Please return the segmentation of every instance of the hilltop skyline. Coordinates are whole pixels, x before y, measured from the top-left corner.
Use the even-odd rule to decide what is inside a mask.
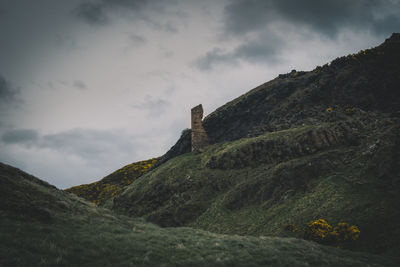
[[[0,1],[0,29],[2,38],[0,52],[0,161],[23,169],[61,188],[92,182],[129,163],[162,155],[175,143],[183,129],[190,127],[190,108],[202,102],[206,115],[220,106],[258,85],[292,69],[310,70],[337,57],[375,46],[400,28],[400,1],[304,1],[293,4],[289,1],[201,1],[134,1],[112,0],[55,2],[43,0],[39,1]]]

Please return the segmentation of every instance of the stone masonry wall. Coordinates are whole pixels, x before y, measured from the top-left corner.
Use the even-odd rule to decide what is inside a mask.
[[[208,145],[208,137],[206,132],[202,124],[203,112],[203,108],[201,104],[191,109],[191,119],[192,141],[192,151],[199,151],[201,152],[204,147]]]

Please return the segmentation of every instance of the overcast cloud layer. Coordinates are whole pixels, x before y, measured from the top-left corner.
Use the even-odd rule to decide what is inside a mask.
[[[42,0],[0,0],[0,161],[23,169],[61,188],[95,181],[128,163],[163,155],[178,138],[182,130],[190,126],[190,108],[202,102],[206,114],[254,87],[292,69],[311,70],[340,56],[378,45],[393,32],[400,32],[400,0],[336,0],[318,1],[260,0],[204,1],[118,0],[64,1]]]

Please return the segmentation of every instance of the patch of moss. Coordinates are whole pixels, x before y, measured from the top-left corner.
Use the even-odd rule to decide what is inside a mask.
[[[124,188],[129,185],[138,178],[150,170],[152,166],[156,164],[159,158],[153,158],[151,159],[137,162],[127,165],[120,169],[107,176],[100,181],[89,184],[85,184],[77,186],[72,187],[65,190],[65,191],[73,193],[80,197],[84,198],[88,200],[97,205],[103,205],[109,200],[114,198],[119,195]]]

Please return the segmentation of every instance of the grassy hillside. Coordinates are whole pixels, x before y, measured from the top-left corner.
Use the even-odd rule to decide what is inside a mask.
[[[78,196],[86,199],[97,205],[104,205],[108,202],[110,203],[114,197],[118,196],[123,189],[134,181],[139,177],[150,170],[158,160],[160,158],[152,158],[152,159],[136,162],[125,166],[100,180],[100,181],[89,184],[85,184],[72,187],[65,190],[75,194]]]
[[[399,161],[399,119],[375,114],[358,113],[350,115],[343,121],[321,124],[317,126],[305,126],[269,133],[256,137],[220,143],[207,147],[202,154],[190,153],[174,158],[136,180],[118,197],[114,200],[114,209],[121,213],[137,216],[142,216],[162,226],[189,226],[225,234],[289,236],[301,237],[301,231],[295,233],[285,230],[286,224],[293,224],[300,228],[310,221],[322,218],[333,224],[347,222],[358,226],[361,231],[360,239],[344,246],[349,248],[378,253],[397,253],[400,249],[398,241],[400,237],[399,229],[400,217],[398,206],[400,202]]]
[[[42,181],[19,170],[0,163],[0,266],[265,266],[269,265],[280,266],[395,266],[396,262],[392,259],[361,253],[357,253],[319,245],[315,243],[292,238],[259,237],[222,235],[189,228],[162,228],[146,222],[142,219],[129,218],[115,214],[109,210],[101,208],[74,195],[58,189]]]
[[[330,63],[309,72],[292,71],[262,85],[239,97],[219,108],[204,119],[204,126],[212,143],[202,154],[190,153],[190,132],[185,130],[177,143],[161,160],[163,164],[135,181],[114,200],[113,210],[133,216],[141,216],[162,226],[188,226],[225,234],[290,236],[301,237],[302,231],[288,231],[288,224],[300,229],[312,220],[325,219],[333,225],[343,222],[358,226],[361,232],[360,239],[342,245],[350,249],[397,255],[400,250],[399,242],[400,236],[400,212],[398,208],[400,199],[400,34],[394,34],[380,46],[336,59]]]
[[[330,107],[334,111],[338,108],[352,114],[354,108],[369,111],[394,113],[400,110],[400,33],[395,33],[378,47],[360,51],[356,53],[338,58],[322,66],[318,66],[312,71],[307,72],[294,70],[290,73],[282,75],[255,88],[222,106],[213,112],[204,119],[204,126],[212,142],[230,141],[245,137],[258,135],[263,133],[286,129],[296,126],[317,124],[342,119],[322,111]]]
[[[190,152],[191,131],[185,130],[175,146],[160,159],[153,159],[129,165],[95,183],[71,188],[63,191],[10,166],[0,164],[0,266],[219,266],[399,266],[400,238],[400,163],[400,34],[394,34],[380,46],[335,60],[310,72],[292,71],[254,89],[221,107],[207,117],[203,122],[212,143],[201,153]],[[360,238],[349,241],[327,242],[334,236],[346,235],[340,229],[348,227]],[[311,222],[316,220],[328,230],[314,228],[321,240],[312,236]],[[343,247],[324,246],[301,238],[309,238],[323,243]],[[69,192],[85,197],[89,202]],[[166,228],[146,222],[150,221]],[[112,207],[112,211],[103,207]]]
[[[212,143],[216,143],[261,135],[265,133],[283,130],[306,125],[314,125],[341,120],[352,114],[356,110],[361,110],[367,112],[378,112],[397,114],[400,109],[400,33],[395,33],[379,46],[335,59],[331,62],[307,72],[294,70],[290,73],[284,74],[255,88],[222,106],[207,116],[204,120],[204,126]],[[164,162],[171,158],[191,151],[191,141],[190,136],[184,132],[174,147],[163,156],[161,162]]]

